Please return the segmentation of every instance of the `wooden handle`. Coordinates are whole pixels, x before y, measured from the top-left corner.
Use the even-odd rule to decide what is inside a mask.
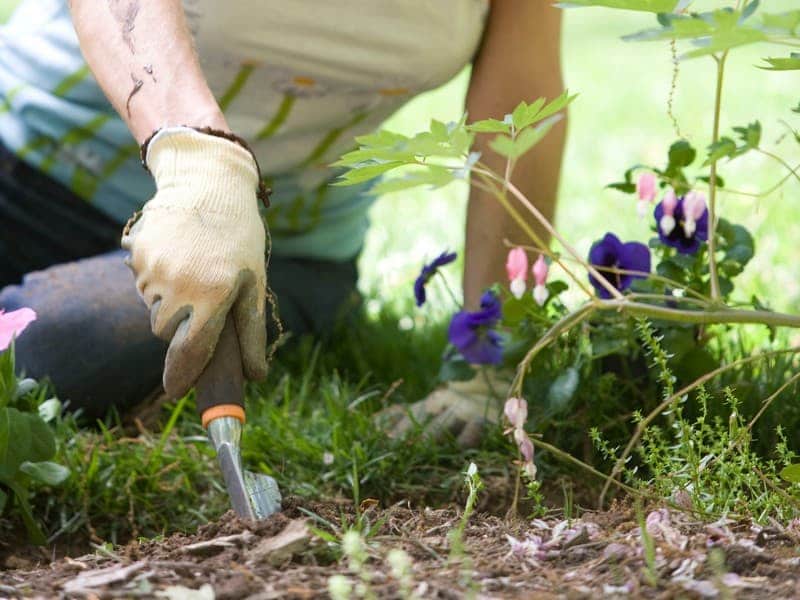
[[[207,417],[233,416],[244,422],[244,380],[240,350],[238,338],[232,317],[228,315],[213,356],[196,383],[196,399],[198,412],[203,416],[204,428],[211,419]]]

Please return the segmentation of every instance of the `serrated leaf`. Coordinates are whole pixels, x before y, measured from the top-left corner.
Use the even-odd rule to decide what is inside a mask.
[[[743,142],[748,149],[758,148],[761,138],[762,130],[760,122],[756,121],[749,124],[745,127],[734,127],[733,130],[738,133]]]
[[[25,462],[20,465],[20,470],[39,482],[49,485],[55,486],[60,484],[68,478],[70,471],[66,467],[56,463],[48,461],[40,462]]]
[[[793,53],[787,58],[771,57],[762,59],[767,62],[769,66],[759,65],[759,68],[766,70],[781,71],[800,70],[800,53]]]
[[[467,126],[470,131],[477,133],[510,133],[511,130],[510,125],[502,121],[495,119],[487,119],[485,120],[477,121]]]
[[[561,115],[554,115],[548,119],[539,123],[536,127],[523,129],[513,140],[510,136],[502,135],[496,136],[489,144],[490,148],[499,154],[513,160],[518,158],[527,152],[543,138],[556,122],[562,119]]]
[[[349,170],[342,174],[338,180],[333,183],[333,185],[340,186],[346,186],[355,185],[378,177],[391,170],[407,164],[399,161],[393,161],[391,162],[370,164],[360,167],[356,167]]]
[[[762,13],[762,21],[763,27],[768,31],[793,36],[797,36],[800,28],[800,10],[793,10],[782,13]]]
[[[707,166],[725,157],[731,158],[735,156],[737,152],[737,147],[735,141],[728,137],[723,137],[708,147],[708,156],[702,166]]]
[[[376,195],[391,193],[425,185],[435,188],[441,187],[451,182],[455,179],[455,175],[449,170],[443,167],[434,165],[430,165],[418,170],[414,171],[402,177],[383,180],[371,188],[370,193]]]
[[[565,2],[560,2],[556,5],[561,8],[590,7],[600,7],[647,12],[658,13],[673,12],[676,8],[678,4],[678,0],[568,0]]]

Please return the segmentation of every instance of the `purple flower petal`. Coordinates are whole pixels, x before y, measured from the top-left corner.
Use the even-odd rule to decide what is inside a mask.
[[[649,273],[651,268],[650,253],[648,247],[638,242],[623,243],[612,233],[607,233],[602,240],[597,241],[592,247],[589,254],[589,262],[600,270],[614,287],[621,291],[628,289],[634,279],[647,278],[645,274],[639,275],[618,273],[603,271],[603,267]],[[607,299],[611,298],[611,293],[593,276],[589,273],[589,280],[600,298]]]
[[[457,254],[445,251],[436,258],[430,263],[424,265],[419,275],[414,282],[414,293],[417,306],[422,306],[426,300],[426,292],[425,287],[428,282],[435,274],[439,268],[456,260]]]
[[[493,292],[488,291],[481,297],[481,308],[477,311],[460,311],[453,316],[448,331],[449,340],[468,362],[475,364],[499,364],[502,360],[502,337],[493,328],[501,318],[501,307],[499,299]]]

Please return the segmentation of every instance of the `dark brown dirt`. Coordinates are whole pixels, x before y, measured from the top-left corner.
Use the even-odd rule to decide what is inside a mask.
[[[462,518],[459,509],[414,509],[400,505],[382,508],[370,500],[361,504],[358,518],[354,506],[346,502],[311,502],[288,498],[283,513],[261,523],[242,522],[229,513],[217,522],[204,525],[194,535],[176,534],[161,540],[135,541],[117,548],[49,562],[40,553],[20,551],[21,563],[6,562],[6,572],[0,572],[0,597],[121,598],[325,598],[330,576],[344,574],[354,585],[365,575],[370,588],[377,598],[410,597],[401,593],[401,583],[393,577],[386,557],[390,549],[404,549],[413,562],[407,586],[419,598],[464,598],[471,589],[484,598],[597,598],[601,597],[692,598],[800,598],[800,521],[761,527],[748,523],[722,522],[707,524],[667,509],[653,509],[646,516],[646,529],[656,551],[648,561],[635,511],[619,504],[602,513],[586,512],[569,522],[558,516],[513,521],[483,513],[474,515],[464,531],[464,556],[451,556],[450,535]],[[367,533],[369,560],[361,573],[350,572],[346,558],[341,560],[338,545],[308,531],[309,527],[331,532],[336,540],[357,521]],[[196,591],[194,596],[178,595],[176,585]]]

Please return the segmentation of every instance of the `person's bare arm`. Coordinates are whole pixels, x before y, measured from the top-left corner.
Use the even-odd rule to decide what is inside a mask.
[[[137,141],[141,143],[156,129],[167,126],[185,125],[227,130],[227,125],[220,109],[209,89],[197,59],[180,0],[71,0],[71,12],[82,51],[92,72],[109,100],[127,124]]]
[[[491,3],[490,15],[481,49],[475,61],[467,98],[467,109],[470,122],[491,117],[501,119],[522,100],[530,102],[539,97],[554,98],[563,91],[560,61],[560,11],[547,2],[524,0],[496,0]],[[473,188],[468,205],[465,258],[464,289],[465,304],[470,310],[477,307],[482,290],[492,283],[505,280],[505,261],[507,250],[501,241],[505,238],[516,242],[532,243],[495,198]],[[517,162],[512,181],[538,208],[546,217],[553,219],[565,134],[565,125],[563,121],[554,127],[536,147]],[[474,149],[482,153],[482,160],[498,173],[504,173],[505,159],[492,151],[487,144],[494,134],[479,137]],[[548,236],[529,214],[515,201],[515,206],[525,215],[536,232],[547,242]]]

